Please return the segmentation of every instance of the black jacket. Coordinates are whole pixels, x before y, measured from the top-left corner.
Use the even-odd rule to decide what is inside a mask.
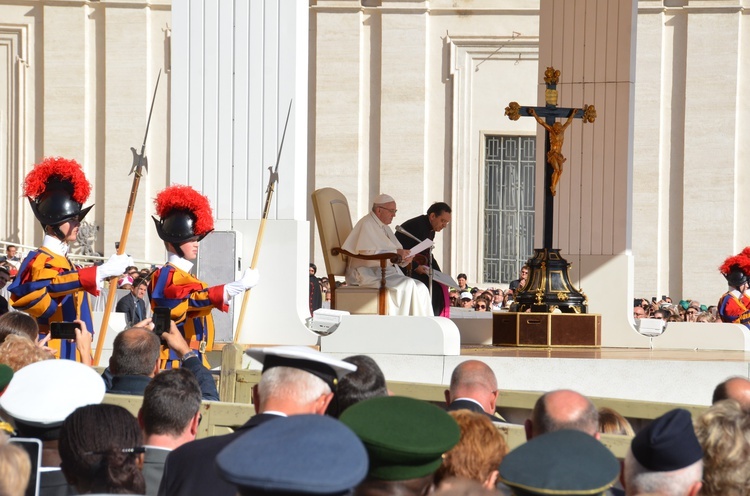
[[[405,221],[400,227],[420,240],[428,239],[434,240],[435,236],[435,232],[432,228],[427,215],[422,215]],[[441,284],[433,281],[432,294],[432,304],[434,315],[440,315],[445,307],[445,298]],[[410,249],[417,245],[417,241],[399,232],[396,232],[396,237],[405,249]],[[418,262],[412,262],[412,269],[411,277],[421,282],[429,288],[429,276],[425,274],[418,274],[412,271],[417,267]],[[431,267],[437,271],[441,271],[439,264],[432,258]],[[426,260],[430,261],[430,254],[429,249],[422,252]]]
[[[408,232],[417,238],[421,240],[427,239],[434,240],[435,236],[435,232],[432,228],[427,215],[422,215],[408,220],[401,224],[401,228]],[[405,249],[410,249],[416,245],[417,241],[399,232],[396,232],[396,237]],[[439,264],[434,259],[432,262],[432,268],[441,271]],[[426,250],[421,253],[429,260],[429,250]]]
[[[225,481],[219,474],[215,464],[215,460],[219,452],[233,441],[261,423],[281,417],[270,414],[259,414],[254,416],[247,422],[233,433],[219,436],[212,436],[187,443],[174,450],[167,458],[158,494],[165,496],[188,496],[199,495],[222,496],[234,496],[238,493],[236,486]]]
[[[145,302],[143,299],[136,298],[132,293],[128,293],[121,298],[117,303],[116,308],[116,312],[125,313],[128,326],[132,326],[139,322],[147,317],[147,312]]]
[[[483,408],[478,404],[472,401],[464,400],[460,399],[452,402],[446,409],[447,411],[468,410],[473,412],[480,413],[488,417],[491,421],[496,422],[504,422],[504,419],[489,414],[485,412]]]
[[[135,375],[113,375],[107,367],[102,375],[105,385],[107,393],[120,394],[143,395],[146,385],[151,381],[150,377]],[[199,384],[202,395],[202,400],[207,401],[219,401],[219,395],[213,378],[210,372],[203,365],[199,357],[193,357],[183,361],[182,366],[193,373]]]

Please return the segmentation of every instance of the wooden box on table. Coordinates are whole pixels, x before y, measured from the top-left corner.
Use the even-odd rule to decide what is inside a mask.
[[[499,312],[493,314],[493,346],[545,347],[601,347],[601,314],[547,313],[529,313]]]

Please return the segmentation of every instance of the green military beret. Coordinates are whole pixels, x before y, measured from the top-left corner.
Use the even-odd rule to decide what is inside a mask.
[[[608,449],[592,436],[579,431],[569,430],[561,430],[536,437],[512,451],[504,458],[499,467],[499,480],[511,488],[514,494],[521,496],[534,495],[585,495],[589,496],[602,494],[616,482],[620,469],[620,463]]]
[[[13,377],[13,370],[8,366],[4,364],[0,364],[0,392],[6,388],[10,382]]]
[[[441,464],[443,455],[459,442],[460,430],[454,419],[443,410],[426,402],[405,397],[389,396],[369,399],[351,406],[341,415],[340,420],[354,431],[362,441],[367,449],[370,460],[368,476],[375,479],[394,481],[407,480],[421,477],[434,473]]]

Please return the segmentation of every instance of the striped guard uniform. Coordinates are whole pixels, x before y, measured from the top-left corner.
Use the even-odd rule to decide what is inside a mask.
[[[99,292],[95,266],[84,268],[77,268],[64,255],[56,253],[46,245],[29,253],[22,263],[17,276],[8,288],[11,295],[11,305],[17,310],[25,312],[37,319],[40,330],[40,339],[45,337],[49,330],[49,322],[81,320],[86,324],[88,330],[93,334],[93,326],[90,302],[87,293],[98,296]],[[48,346],[59,351],[59,358],[78,360],[75,343],[64,340],[50,340]]]
[[[149,297],[152,310],[156,307],[168,307],[171,311],[171,317],[181,333],[192,349],[197,351],[204,365],[208,367],[208,363],[200,349],[201,342],[205,340],[205,351],[211,351],[214,343],[214,325],[211,311],[215,308],[225,312],[229,309],[228,305],[224,300],[224,285],[209,287],[188,272],[192,264],[187,260],[177,257],[170,257],[170,262],[154,272],[149,285]],[[170,348],[162,347],[161,368],[169,368],[179,365],[179,358]]]
[[[737,290],[733,290],[724,294],[720,299],[718,305],[718,313],[722,322],[742,324],[750,328],[750,296],[746,293],[741,293]]]

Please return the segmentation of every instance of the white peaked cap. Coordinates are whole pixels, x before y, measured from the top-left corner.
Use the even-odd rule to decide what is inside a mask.
[[[357,370],[357,365],[333,358],[309,347],[297,346],[275,346],[277,347],[253,348],[246,350],[246,354],[264,365],[263,372],[276,366],[283,366],[301,369],[323,379],[334,391],[340,378],[349,373]]]
[[[105,394],[105,385],[101,376],[91,367],[71,360],[61,359],[48,359],[22,367],[15,375],[4,394],[0,398],[0,407],[16,420],[33,426],[52,427],[59,425],[75,410],[82,406],[101,403]]]

